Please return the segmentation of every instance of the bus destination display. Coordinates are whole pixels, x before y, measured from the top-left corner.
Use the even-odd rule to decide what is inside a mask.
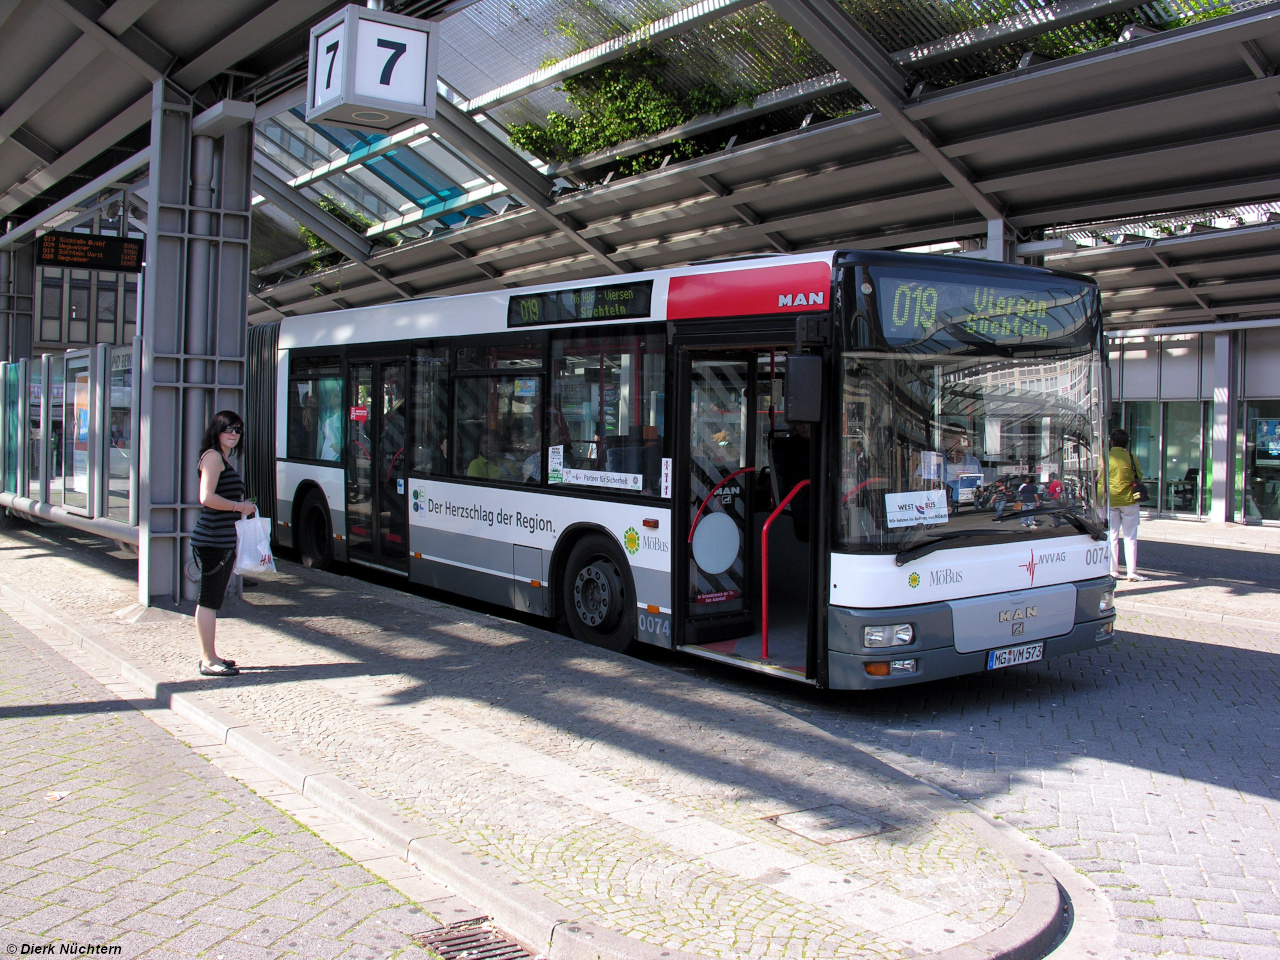
[[[37,240],[37,261],[39,265],[69,268],[137,273],[141,272],[144,253],[144,241],[97,235],[54,231],[45,234]]]
[[[989,282],[954,282],[937,277],[910,278],[881,274],[878,278],[877,301],[883,333],[890,342],[918,342],[944,332],[957,339],[967,334],[989,343],[1029,343],[1057,338],[1070,333],[1087,317],[1086,288],[1065,286],[1053,288],[1008,287]]]
[[[603,320],[647,318],[651,311],[652,280],[641,282],[512,296],[509,302],[508,326],[559,324],[591,320]]]

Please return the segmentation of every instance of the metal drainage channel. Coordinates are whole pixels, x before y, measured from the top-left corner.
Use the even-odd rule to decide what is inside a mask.
[[[414,935],[412,939],[421,946],[428,948],[444,960],[533,960],[533,956],[518,944],[495,931],[487,917],[448,925],[438,930]]]

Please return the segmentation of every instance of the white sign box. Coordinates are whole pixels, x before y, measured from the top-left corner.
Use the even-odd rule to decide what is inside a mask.
[[[384,131],[434,116],[436,88],[435,66],[438,24],[352,4],[311,28],[306,120],[366,130]]]

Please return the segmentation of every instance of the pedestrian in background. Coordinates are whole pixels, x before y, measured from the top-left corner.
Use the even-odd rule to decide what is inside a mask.
[[[1148,579],[1137,572],[1137,531],[1139,523],[1139,498],[1137,487],[1143,478],[1141,470],[1129,450],[1130,437],[1126,430],[1118,428],[1110,434],[1110,449],[1108,459],[1109,512],[1108,537],[1110,552],[1110,576],[1119,580],[1119,538],[1123,536],[1128,581],[1140,581]]]
[[[215,414],[208,426],[202,442],[199,465],[201,512],[191,538],[194,557],[201,574],[200,591],[195,614],[196,632],[200,647],[199,674],[212,677],[231,677],[239,673],[234,661],[218,657],[215,646],[216,612],[221,608],[234,564],[237,544],[235,522],[256,512],[255,505],[245,499],[245,483],[227,458],[238,453],[244,431],[243,419],[234,411],[224,410]]]
[[[1023,517],[1021,524],[1027,527],[1033,527],[1039,524],[1034,515],[1034,511],[1040,507],[1041,499],[1038,486],[1033,476],[1029,474],[1025,477],[1025,481],[1019,489],[1019,496]]]

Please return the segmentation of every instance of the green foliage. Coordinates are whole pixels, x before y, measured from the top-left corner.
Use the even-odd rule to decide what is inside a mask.
[[[303,273],[314,273],[339,263],[344,259],[343,255],[329,249],[329,244],[303,224],[298,234],[310,250],[325,251],[309,262]],[[314,202],[325,212],[354,231],[363,235],[375,222],[361,213],[351,210],[329,197],[321,196]],[[400,234],[388,233],[370,241],[376,246],[391,247],[398,245],[404,239]]]
[[[752,93],[727,91],[707,82],[684,92],[674,88],[664,80],[665,59],[654,50],[640,50],[564,81],[561,88],[577,113],[570,115],[552,111],[543,127],[533,123],[515,125],[508,131],[514,144],[549,161],[566,160],[611,147],[623,142],[654,135],[702,114],[722,111]],[[630,160],[631,172],[652,166],[652,157],[637,157]],[[692,148],[678,142],[665,150],[680,156]]]

